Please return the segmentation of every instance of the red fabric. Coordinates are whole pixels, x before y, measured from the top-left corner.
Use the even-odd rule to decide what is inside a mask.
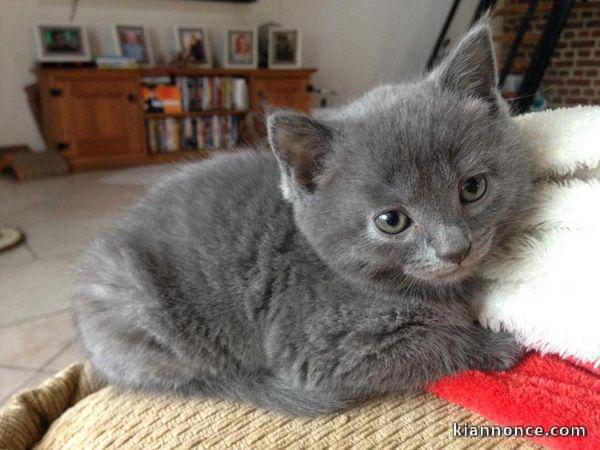
[[[600,370],[595,369],[590,365],[579,365],[552,355],[543,356],[537,353],[530,353],[517,367],[505,372],[488,372],[472,371],[464,372],[456,376],[443,379],[429,386],[428,390],[442,398],[476,412],[498,425],[507,426],[543,426],[547,432],[553,426],[585,426],[587,430],[586,438],[562,437],[529,438],[548,447],[567,449],[600,449]]]

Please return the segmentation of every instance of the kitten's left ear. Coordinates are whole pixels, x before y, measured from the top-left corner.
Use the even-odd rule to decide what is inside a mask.
[[[332,132],[325,124],[309,116],[291,111],[282,110],[269,115],[267,123],[269,142],[280,163],[285,175],[291,179],[297,187],[310,194],[315,188],[315,179],[320,173],[322,162],[331,147]]]
[[[489,101],[496,101],[498,80],[496,74],[495,59],[489,26],[486,21],[481,21],[471,29],[441,65],[431,74],[441,86],[462,93]]]

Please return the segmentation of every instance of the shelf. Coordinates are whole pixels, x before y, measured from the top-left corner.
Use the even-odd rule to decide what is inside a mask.
[[[206,111],[193,111],[177,113],[144,113],[144,117],[147,119],[160,119],[173,117],[177,118],[194,117],[201,116],[226,115],[244,115],[248,113],[248,110],[208,110]]]
[[[272,69],[260,68],[262,69],[226,69],[222,68],[206,69],[191,67],[153,66],[155,67],[136,69],[141,77],[153,76],[239,76],[244,77],[257,76],[262,78],[287,76],[285,77],[306,76],[316,72],[315,68]]]
[[[191,122],[203,122],[202,118],[212,119],[215,129],[206,130],[217,132],[217,125],[223,125],[221,132],[226,137],[220,141],[224,146],[236,134],[226,124],[238,127],[242,143],[255,136],[244,137],[244,123],[249,114],[262,114],[262,107],[259,97],[267,97],[272,106],[306,111],[310,109],[311,97],[305,88],[311,84],[311,76],[316,70],[310,68],[288,69],[207,69],[157,66],[149,68],[130,69],[62,68],[39,67],[35,69],[43,112],[52,114],[56,106],[51,94],[58,88],[66,93],[77,91],[75,95],[63,95],[61,103],[62,120],[45,120],[44,136],[52,142],[57,135],[69,142],[85,142],[85,155],[69,152],[65,152],[65,157],[73,170],[90,170],[100,168],[113,168],[145,164],[155,164],[182,161],[200,161],[204,158],[213,158],[218,151],[179,150],[174,152],[150,153],[150,142],[154,148],[159,144],[154,135],[166,128],[171,132],[181,127],[162,127],[160,121],[169,118],[165,125],[184,120],[188,129]],[[141,76],[173,76],[203,77],[218,76],[243,77],[247,80],[248,104],[226,101],[227,106],[247,106],[247,110],[228,110],[216,108],[206,111],[181,112],[176,114],[144,112],[144,102],[141,93]],[[172,146],[186,147],[187,141],[170,141]],[[116,117],[129,117],[126,128]],[[216,122],[227,122],[225,116],[232,116],[231,124]],[[264,132],[260,126],[258,139],[262,139]],[[62,126],[65,121],[72,125],[66,129]],[[99,117],[107,120],[91,120]]]
[[[151,163],[165,163],[186,160],[204,159],[210,156],[208,152],[203,150],[178,150],[176,151],[160,153],[148,153],[148,161]]]

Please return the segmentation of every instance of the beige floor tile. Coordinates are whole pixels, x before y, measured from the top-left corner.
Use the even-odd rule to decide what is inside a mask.
[[[140,197],[144,190],[136,187],[125,187],[127,188],[93,185],[79,191],[75,194],[64,194],[54,197],[48,197],[36,204],[5,213],[6,220],[12,225],[23,226],[59,221],[88,219],[93,218],[100,218],[117,213],[133,203]]]
[[[16,264],[26,262],[31,262],[35,260],[35,256],[29,249],[27,245],[23,243],[11,249],[4,251],[0,252],[0,266],[4,266]]]
[[[93,239],[105,228],[109,225],[110,219],[104,218],[102,219],[78,220],[52,221],[22,227],[28,239],[27,240],[29,246],[36,256],[42,259],[69,254],[79,253],[88,246]]]
[[[36,373],[33,371],[5,368],[0,367],[0,405],[17,389],[31,379]]]
[[[79,255],[65,255],[59,257],[15,264],[8,266],[0,266],[0,327],[29,318],[60,311],[70,307],[72,303],[72,272]]]
[[[99,183],[123,186],[151,186],[157,183],[164,177],[175,174],[180,170],[182,165],[179,163],[170,164],[141,166],[107,173],[107,174],[99,179]]]
[[[91,218],[98,218],[118,212],[137,200],[146,190],[148,186],[126,185],[117,185],[100,182],[101,177],[106,179],[107,175],[78,174],[71,177],[42,180],[8,186],[0,197],[0,215],[5,223],[20,226],[32,225],[57,221],[76,220]]]
[[[36,387],[53,372],[85,358],[78,344],[68,345],[74,340],[75,332],[70,317],[73,270],[81,250],[109,222],[111,217],[133,203],[165,174],[173,172],[174,166],[150,166],[118,171],[99,171],[18,183],[0,175],[0,216],[2,224],[20,226],[26,234],[27,245],[0,255],[0,399],[25,387]],[[30,366],[38,371],[27,370]]]
[[[47,186],[41,185],[35,181],[28,183],[19,183],[15,181],[10,181],[3,177],[0,177],[0,191],[3,195],[0,195],[0,215],[5,223],[11,223],[11,214],[35,205],[42,201],[49,196]]]
[[[71,311],[41,319],[33,320],[10,327],[0,328],[0,365],[10,365],[35,369],[43,368],[51,360],[67,350],[74,341],[76,334]]]
[[[44,371],[49,372],[57,372],[69,366],[74,363],[80,362],[84,362],[87,358],[79,342],[75,342],[43,368]]]

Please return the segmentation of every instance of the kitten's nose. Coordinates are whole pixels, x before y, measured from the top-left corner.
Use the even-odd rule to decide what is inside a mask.
[[[471,242],[467,241],[465,244],[461,244],[459,248],[454,247],[445,249],[445,251],[437,253],[437,256],[441,259],[455,264],[459,264],[465,260],[469,253],[471,249]]]

